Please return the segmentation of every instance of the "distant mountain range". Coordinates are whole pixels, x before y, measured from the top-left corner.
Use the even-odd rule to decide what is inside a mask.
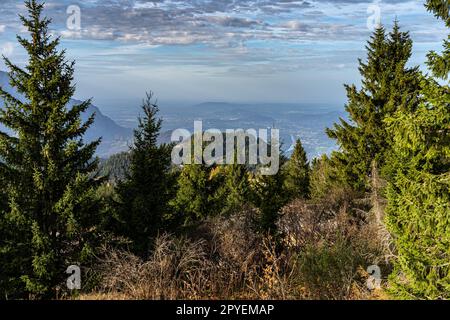
[[[332,127],[334,123],[339,121],[339,117],[346,118],[346,114],[342,109],[323,104],[299,103],[246,103],[207,102],[190,106],[180,106],[160,105],[160,115],[163,119],[163,132],[166,133],[178,128],[184,128],[192,131],[194,120],[203,120],[203,130],[214,128],[222,130],[229,129],[255,129],[276,128],[280,130],[280,137],[283,143],[282,148],[289,157],[296,139],[300,137],[310,159],[324,154],[328,154],[337,148],[334,140],[329,139],[325,131],[327,127]],[[134,124],[127,119],[137,119],[129,113],[125,114],[120,109],[116,115],[112,109],[111,114],[118,123],[133,126]]]
[[[324,154],[328,154],[337,148],[335,141],[329,139],[325,132],[325,128],[332,127],[335,122],[339,122],[339,117],[346,118],[346,114],[342,108],[324,104],[298,103],[238,103],[216,102],[206,102],[198,104],[181,106],[173,104],[161,104],[159,116],[163,118],[163,124],[160,142],[169,142],[172,131],[179,128],[187,129],[193,132],[194,120],[203,120],[203,131],[212,128],[221,130],[230,129],[253,129],[276,128],[280,130],[280,137],[283,143],[282,147],[288,157],[292,151],[293,144],[297,138],[301,139],[310,159]],[[137,118],[141,110],[137,108],[122,107],[116,106],[108,109],[108,113],[122,126],[133,127],[137,126]]]
[[[340,117],[346,118],[344,111],[333,106],[317,104],[272,103],[250,104],[219,102],[206,102],[200,104],[188,106],[166,105],[160,105],[160,111],[159,115],[163,120],[163,125],[159,143],[166,143],[170,142],[172,131],[179,128],[189,129],[193,133],[193,125],[195,120],[203,120],[203,130],[214,128],[222,130],[229,129],[254,129],[279,128],[284,152],[289,156],[296,138],[300,138],[310,159],[337,149],[335,142],[327,137],[325,129],[338,122]],[[114,120],[103,114],[98,107],[91,105],[86,113],[81,116],[85,121],[92,113],[96,114],[95,122],[85,135],[85,140],[90,142],[102,136],[102,142],[97,151],[97,155],[102,158],[107,158],[112,155],[128,150],[133,138],[133,132],[132,128],[137,126],[137,119],[142,111],[139,107],[133,107],[125,106],[120,108],[108,106],[108,113]],[[19,98],[21,97],[10,87],[8,74],[0,71],[0,85],[7,91]],[[70,104],[80,103],[76,100],[72,100]],[[0,123],[0,131],[6,130]],[[0,98],[0,109],[2,104]]]
[[[89,118],[91,114],[95,113],[95,122],[89,129],[84,137],[87,142],[93,141],[101,137],[103,141],[97,150],[97,155],[102,158],[106,158],[113,154],[115,154],[127,150],[131,140],[132,140],[132,129],[121,126],[108,117],[103,114],[98,107],[91,105],[88,109],[82,116],[82,120],[85,121]],[[22,97],[9,85],[9,77],[7,73],[0,71],[0,85],[3,89],[19,99]],[[71,100],[70,105],[78,104],[81,101],[75,100]],[[7,131],[9,130],[0,124],[0,131]],[[0,99],[0,108],[3,106],[1,98]]]

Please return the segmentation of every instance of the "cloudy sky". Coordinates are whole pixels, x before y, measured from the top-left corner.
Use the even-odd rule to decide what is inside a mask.
[[[358,83],[357,58],[365,56],[364,47],[379,9],[381,22],[389,28],[396,16],[404,30],[409,30],[415,43],[412,64],[423,64],[426,52],[431,49],[440,50],[442,38],[447,35],[443,25],[426,11],[421,0],[385,0],[381,1],[349,0],[162,0],[155,1],[135,0],[47,0],[46,14],[53,19],[52,32],[63,37],[62,45],[68,49],[68,57],[77,61],[77,98],[94,97],[95,102],[103,108],[140,99],[146,90],[154,90],[161,101],[182,101],[187,103],[204,101],[257,102],[326,102],[341,106],[346,99],[342,83]],[[21,0],[0,0],[0,52],[17,63],[24,64],[26,59],[22,49],[16,44],[15,35],[24,32],[17,17],[17,13],[24,13],[24,7]],[[77,11],[75,5],[80,9],[80,30],[77,23]],[[4,70],[4,65],[0,62],[0,69]]]

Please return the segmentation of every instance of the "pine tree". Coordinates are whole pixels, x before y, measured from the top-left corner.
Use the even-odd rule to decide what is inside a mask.
[[[225,188],[226,192],[225,205],[227,211],[229,212],[238,209],[247,202],[250,195],[249,174],[246,165],[242,164],[235,164],[228,165],[225,170]]]
[[[340,147],[340,152],[333,153],[331,159],[335,167],[343,171],[344,182],[356,190],[368,190],[368,180],[374,160],[379,168],[384,166],[387,153],[391,144],[383,120],[398,110],[413,110],[417,104],[419,85],[419,72],[417,67],[411,68],[405,67],[411,55],[412,42],[407,32],[401,32],[396,21],[393,30],[387,37],[384,27],[377,28],[366,47],[368,54],[367,63],[360,62],[359,70],[362,77],[362,87],[359,91],[355,85],[346,86],[348,99],[346,110],[349,115],[350,122],[341,119],[341,124],[335,124],[334,129],[328,129],[327,133],[331,138],[336,139]]]
[[[308,160],[304,149],[299,138],[296,142],[293,153],[287,163],[284,169],[286,178],[285,179],[285,188],[287,192],[291,198],[309,198],[310,173],[310,169]]]
[[[254,206],[259,209],[260,213],[259,224],[261,231],[268,232],[272,235],[277,235],[278,230],[276,224],[280,216],[280,212],[282,208],[287,202],[289,198],[284,187],[285,175],[283,170],[279,170],[275,175],[265,175],[255,174],[251,181],[251,198]],[[286,163],[286,159],[282,154],[280,157],[280,168]]]
[[[441,55],[433,51],[428,54],[428,66],[433,73],[436,78],[440,78],[444,80],[448,79],[450,55],[450,36],[449,36],[444,40],[443,51]],[[450,21],[449,17],[450,5],[448,0],[427,0],[425,6],[429,12],[433,12],[436,18],[443,20],[448,29],[450,27]]]
[[[191,164],[184,164],[178,179],[176,196],[170,202],[172,207],[175,211],[181,223],[185,225],[189,225],[203,220],[209,216],[227,213],[232,209],[228,205],[234,201],[227,186],[231,183],[230,169],[226,166],[217,164],[206,164],[203,157],[201,161],[194,161],[196,156],[194,145],[198,136],[193,135],[190,140],[191,144]],[[204,141],[204,133],[195,133],[201,135],[199,139],[202,143],[201,156],[205,153],[205,149],[210,145],[211,141]],[[223,154],[225,154],[225,146],[226,136],[223,134]],[[239,175],[244,174],[240,170]]]
[[[73,82],[74,62],[65,61],[65,51],[58,51],[59,37],[52,40],[48,28],[51,21],[42,17],[43,5],[34,0],[25,1],[29,15],[20,17],[23,24],[31,34],[30,40],[18,36],[18,40],[30,57],[24,70],[5,58],[5,63],[10,71],[10,84],[25,98],[21,101],[0,88],[0,95],[4,100],[4,108],[0,110],[0,122],[13,131],[14,135],[0,133],[0,175],[7,204],[1,208],[0,221],[2,231],[0,247],[0,262],[2,266],[1,293],[9,297],[22,297],[28,293],[36,297],[54,297],[57,285],[65,286],[66,268],[74,264],[83,264],[92,254],[99,214],[98,204],[95,198],[96,183],[91,173],[96,170],[97,160],[92,159],[99,141],[85,144],[81,138],[94,120],[93,114],[85,124],[81,122],[81,114],[87,110],[90,100],[69,108],[69,102],[75,91]]]
[[[171,197],[173,186],[173,175],[171,171],[171,146],[166,144],[158,145],[158,139],[163,121],[156,118],[159,108],[152,100],[153,94],[148,93],[142,107],[145,116],[139,118],[138,129],[134,131],[134,143],[130,151],[130,163],[129,172],[125,180],[118,183],[116,190],[119,200],[117,215],[119,223],[117,233],[132,240],[134,253],[144,256],[150,251],[151,240],[165,225],[169,216],[169,208],[168,203]]]
[[[395,269],[390,278],[391,291],[400,297],[408,299],[414,298],[429,299],[450,299],[450,293],[450,133],[450,88],[448,82],[439,84],[449,77],[450,61],[449,56],[450,44],[447,39],[444,43],[444,50],[442,55],[433,52],[429,54],[428,66],[435,77],[421,77],[421,94],[422,100],[418,108],[411,113],[398,112],[386,121],[394,138],[393,156],[393,164],[397,169],[394,177],[388,184],[388,202],[386,218],[387,227],[393,236],[398,258],[395,262]],[[450,27],[450,23],[448,1],[429,0],[426,4],[427,8]]]
[[[215,170],[220,172],[220,176],[217,174],[214,175],[214,181],[216,185],[216,191],[214,199],[216,209],[219,214],[231,214],[242,208],[249,200],[251,191],[249,180],[250,174],[248,161],[244,164],[238,163],[238,151],[236,146],[233,152],[234,159],[233,163],[225,165],[219,165]],[[249,150],[247,142],[244,150],[246,154],[246,159],[248,159],[248,154]],[[226,141],[227,137],[224,134],[224,153],[226,158]]]
[[[334,192],[336,188],[341,186],[340,181],[343,180],[342,178],[337,176],[336,168],[333,167],[330,159],[327,155],[323,155],[319,158],[313,159],[311,167],[310,178],[310,184],[309,188],[311,199],[323,199],[328,195]]]
[[[170,201],[171,205],[178,214],[184,224],[188,224],[200,221],[204,219],[210,214],[213,207],[216,190],[211,182],[211,177],[212,169],[204,164],[186,164],[183,167],[177,183],[178,187],[175,198]]]
[[[252,195],[253,201],[252,201],[256,208],[258,208],[260,212],[259,225],[262,231],[271,233],[273,235],[277,235],[277,230],[276,223],[280,216],[280,210],[286,203],[288,199],[283,186],[284,179],[283,174],[280,172],[275,175],[259,176],[259,175],[254,178],[253,183]]]

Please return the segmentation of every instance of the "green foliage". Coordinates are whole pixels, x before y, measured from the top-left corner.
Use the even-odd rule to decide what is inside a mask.
[[[241,208],[248,200],[250,196],[251,190],[250,191],[249,174],[248,169],[246,165],[236,164],[225,166],[224,171],[225,173],[224,190],[221,191],[225,194],[224,201],[222,204],[225,208],[224,213],[230,213]]]
[[[345,194],[349,196],[354,193],[345,182],[345,178],[343,172],[334,166],[336,153],[333,153],[330,158],[326,155],[323,155],[319,158],[315,158],[312,162],[310,176],[310,195],[312,199],[323,201],[332,202]]]
[[[203,164],[186,164],[183,167],[177,182],[178,186],[175,198],[171,200],[170,204],[180,217],[181,220],[186,224],[199,221],[206,218],[210,214],[212,209],[214,206],[214,197],[216,190],[215,186],[211,182],[211,168]]]
[[[97,183],[92,175],[97,166],[97,161],[91,159],[100,141],[84,144],[82,138],[94,119],[93,114],[85,124],[81,120],[81,113],[87,110],[90,100],[69,108],[68,104],[75,91],[73,84],[74,63],[65,61],[65,52],[57,50],[59,38],[51,40],[48,28],[51,20],[42,17],[43,5],[34,0],[25,1],[29,15],[20,17],[24,27],[32,34],[29,40],[18,36],[18,40],[29,56],[28,64],[23,70],[5,58],[5,63],[10,71],[10,83],[24,98],[22,102],[0,88],[0,95],[5,101],[4,108],[0,110],[0,122],[13,131],[15,135],[0,133],[0,179],[3,183],[0,213],[0,262],[2,269],[0,288],[2,296],[11,298],[29,295],[33,297],[55,297],[57,285],[64,286],[66,268],[73,264],[85,264],[92,255],[96,243],[97,224],[101,219],[95,193]]]
[[[441,55],[433,51],[428,54],[428,66],[433,73],[435,77],[447,80],[449,72],[450,67],[449,63],[450,59],[450,34],[444,41],[443,51]],[[435,17],[444,21],[446,26],[450,29],[450,17],[449,19],[450,4],[448,0],[427,0],[425,4],[427,10],[433,13]]]
[[[101,160],[99,164],[98,175],[101,176],[107,177],[110,182],[117,182],[126,178],[130,173],[130,162],[131,156],[129,152],[124,152],[115,154],[110,157],[106,159]]]
[[[234,157],[234,163],[218,167],[223,177],[223,181],[218,181],[218,175],[212,175],[218,183],[223,182],[218,186],[215,197],[216,205],[221,214],[229,214],[234,213],[249,201],[251,195],[251,191],[249,179],[250,178],[249,165],[247,164],[237,164],[237,150],[235,150]],[[246,152],[248,149],[246,146]]]
[[[234,156],[234,163],[226,165],[215,165],[209,166],[205,164],[187,164],[183,166],[178,182],[178,190],[176,198],[172,201],[172,205],[182,218],[185,224],[200,221],[209,216],[214,215],[225,215],[233,213],[238,210],[249,201],[251,194],[251,190],[249,182],[250,168],[249,164],[237,164],[237,153],[235,149]],[[223,138],[223,148],[224,160],[226,157],[226,136],[224,133]],[[208,142],[203,142],[202,153],[209,144]],[[248,143],[246,140],[245,151],[248,152]]]
[[[395,269],[390,278],[393,293],[403,298],[410,299],[450,299],[450,293],[450,212],[449,173],[438,175],[412,170],[404,174],[399,173],[394,182],[390,184],[388,194],[389,203],[386,220],[389,230],[395,237],[395,243],[398,253],[398,258],[395,262]]]
[[[280,216],[281,208],[286,204],[289,199],[289,197],[284,187],[285,179],[284,171],[280,170],[275,175],[262,175],[258,174],[253,176],[251,183],[252,193],[251,197],[253,205],[260,210],[259,227],[264,232],[268,232],[274,235],[278,234],[276,224]],[[282,167],[287,160],[282,156],[280,159],[280,167]]]
[[[397,169],[393,178],[388,185],[388,203],[386,221],[388,228],[393,235],[398,254],[394,273],[390,276],[392,291],[402,298],[441,299],[450,299],[450,191],[450,88],[448,84],[439,84],[435,78],[421,77],[422,101],[415,111],[407,114],[398,112],[386,121],[394,138],[394,150],[393,164]],[[448,41],[444,41],[444,51],[442,56],[430,53],[428,63],[434,75],[442,80],[447,79],[450,68],[450,62],[448,54],[450,47]],[[448,1],[427,1],[427,8],[445,21],[449,28]]]
[[[173,182],[173,175],[171,171],[171,146],[166,144],[158,145],[157,141],[161,128],[162,120],[156,118],[159,109],[152,101],[152,94],[149,93],[143,103],[142,109],[144,113],[143,117],[139,118],[139,125],[134,134],[134,143],[130,152],[130,164],[129,173],[125,180],[118,182],[116,190],[119,199],[117,213],[118,224],[116,233],[132,240],[133,244],[133,250],[136,254],[144,255],[148,253],[151,243],[150,239],[155,236],[164,227],[169,216],[169,201],[172,196]]]
[[[332,188],[333,182],[332,174],[333,169],[331,165],[330,160],[327,155],[322,155],[322,157],[313,159],[311,167],[310,182],[310,194],[312,199],[320,199],[325,197]]]
[[[310,169],[308,160],[304,149],[299,138],[296,142],[293,153],[284,168],[285,172],[285,183],[284,183],[286,191],[291,198],[308,198],[310,194],[309,188],[310,182]]]
[[[358,269],[362,266],[368,265],[363,255],[351,242],[342,238],[338,238],[335,242],[330,244],[326,243],[319,245],[309,245],[299,254],[298,261],[301,285],[305,287],[311,299],[344,299],[350,295],[351,285],[358,276]]]
[[[387,36],[384,27],[377,28],[367,46],[368,55],[366,64],[360,61],[360,71],[362,78],[362,87],[359,91],[355,85],[346,86],[348,99],[346,110],[349,114],[350,122],[341,119],[341,124],[335,124],[334,129],[328,129],[327,133],[331,138],[336,139],[340,147],[340,152],[335,152],[332,158],[333,165],[343,172],[344,181],[355,190],[359,190],[363,192],[368,189],[368,179],[374,160],[380,168],[385,164],[386,155],[390,149],[391,141],[386,131],[386,127],[383,120],[398,110],[413,110],[417,104],[419,85],[419,72],[417,67],[409,68],[406,65],[411,55],[412,42],[407,32],[401,32],[396,21],[393,31]]]

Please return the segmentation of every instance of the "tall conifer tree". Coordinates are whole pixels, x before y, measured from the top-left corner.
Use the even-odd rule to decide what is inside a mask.
[[[186,164],[183,167],[177,182],[178,187],[175,198],[171,200],[170,204],[181,218],[182,222],[186,224],[200,221],[208,216],[214,206],[214,197],[216,190],[211,180],[211,168],[203,164]]]
[[[390,34],[386,35],[384,27],[377,28],[366,47],[368,56],[366,64],[360,60],[359,70],[362,77],[362,87],[359,91],[355,85],[346,86],[348,99],[346,107],[350,121],[348,122],[342,119],[340,124],[335,124],[334,128],[326,131],[331,138],[336,139],[340,147],[340,152],[333,153],[332,160],[336,167],[343,171],[344,181],[356,190],[365,190],[368,186],[368,179],[374,160],[378,168],[383,167],[386,153],[391,143],[383,121],[386,117],[391,115],[397,110],[412,110],[417,104],[419,85],[419,74],[417,66],[409,69],[406,65],[411,55],[412,47],[412,42],[407,32],[401,32],[397,22]]]
[[[310,169],[309,164],[306,153],[299,138],[296,142],[293,153],[287,163],[284,169],[286,173],[285,174],[285,186],[286,190],[291,198],[309,198],[310,173]]]
[[[144,114],[139,120],[139,127],[134,133],[134,142],[130,154],[130,172],[124,181],[119,182],[116,189],[119,199],[119,206],[117,212],[117,217],[119,222],[118,233],[132,240],[133,244],[132,248],[135,253],[144,256],[148,253],[151,243],[151,238],[157,235],[158,231],[164,227],[169,217],[169,201],[173,187],[173,176],[171,172],[171,145],[164,144],[158,145],[158,138],[161,130],[162,120],[156,118],[159,108],[152,100],[152,93],[148,93],[142,107]]]
[[[74,62],[66,62],[65,51],[58,51],[59,38],[51,39],[48,28],[51,20],[42,17],[43,5],[34,0],[24,2],[28,10],[28,17],[20,16],[23,26],[32,34],[29,39],[18,36],[18,40],[29,55],[28,65],[22,69],[5,58],[5,62],[10,72],[10,83],[24,99],[19,99],[0,88],[0,95],[4,101],[4,106],[0,111],[0,122],[13,131],[14,135],[0,133],[0,175],[7,204],[1,208],[0,216],[2,232],[0,247],[0,263],[2,267],[1,291],[9,297],[17,297],[29,293],[36,297],[54,297],[57,285],[65,286],[66,268],[74,264],[82,264],[92,253],[92,242],[95,238],[95,229],[99,211],[95,199],[95,182],[91,174],[96,169],[97,161],[92,159],[99,141],[85,144],[81,138],[94,120],[93,114],[85,124],[81,120],[81,114],[87,110],[90,100],[69,108],[69,102],[75,91],[73,84]]]
[[[287,202],[289,198],[284,186],[285,178],[285,172],[281,168],[286,164],[286,159],[284,155],[282,155],[280,149],[280,169],[274,175],[262,175],[258,173],[255,174],[251,182],[251,197],[253,205],[260,210],[259,224],[261,231],[270,233],[272,235],[277,235],[278,230],[276,224],[280,216],[281,209]]]
[[[243,205],[247,203],[250,196],[249,171],[248,163],[242,164],[237,163],[239,150],[235,147],[234,154],[234,162],[225,166],[221,166],[224,177],[223,185],[217,189],[216,201],[221,213],[233,213],[233,211],[239,210]]]
[[[393,158],[393,166],[397,168],[395,175],[388,185],[388,203],[386,219],[388,229],[392,233],[397,251],[398,258],[395,262],[395,269],[390,278],[391,289],[395,294],[407,299],[415,298],[426,299],[450,299],[450,140],[450,87],[447,80],[450,70],[450,41],[444,40],[444,49],[441,55],[434,52],[430,53],[428,64],[434,77],[422,77],[421,103],[413,113],[398,112],[387,121],[390,131],[394,137]],[[429,0],[426,4],[427,9],[445,22],[446,26],[450,28],[449,7],[449,0]]]

